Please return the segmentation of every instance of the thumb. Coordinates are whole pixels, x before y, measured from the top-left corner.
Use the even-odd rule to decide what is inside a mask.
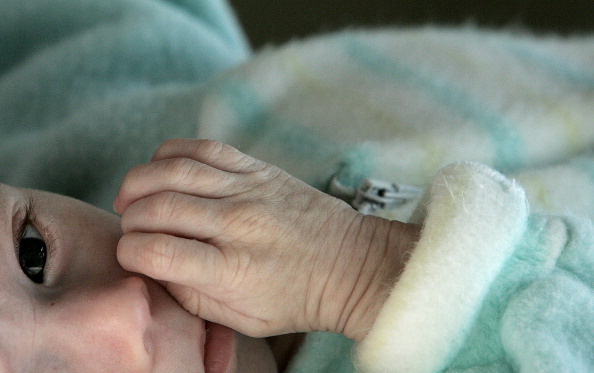
[[[175,298],[182,307],[192,314],[208,321],[223,325],[227,327],[249,336],[259,338],[266,337],[275,334],[270,332],[270,323],[265,319],[259,318],[237,310],[230,307],[226,304],[195,289],[174,283],[166,283],[166,290]]]
[[[166,284],[166,289],[172,297],[176,299],[181,306],[189,312],[196,316],[198,316],[205,320],[222,324],[229,324],[229,320],[224,318],[227,313],[221,303],[193,288],[170,282]]]
[[[177,237],[159,233],[144,233],[134,232],[125,234],[120,238],[117,249],[117,260],[123,268],[129,271],[143,274],[154,279],[191,287],[196,289],[206,287],[206,288],[218,285],[221,278],[220,273],[224,270],[225,260],[220,250],[213,246],[196,240]]]

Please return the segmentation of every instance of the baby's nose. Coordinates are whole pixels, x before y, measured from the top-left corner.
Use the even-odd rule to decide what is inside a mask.
[[[56,303],[55,307],[61,311],[54,316],[59,318],[55,332],[60,335],[58,339],[76,360],[76,365],[81,367],[86,372],[112,371],[125,372],[146,372],[151,363],[151,355],[150,326],[151,322],[150,305],[150,297],[146,284],[141,278],[132,276],[122,279],[101,288],[86,289],[65,300],[63,304]]]

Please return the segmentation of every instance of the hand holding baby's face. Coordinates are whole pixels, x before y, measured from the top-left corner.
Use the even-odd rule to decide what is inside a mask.
[[[361,330],[360,319],[369,312],[367,303],[376,302],[379,290],[376,280],[388,262],[392,274],[396,263],[385,258],[385,247],[390,229],[390,222],[362,216],[341,201],[318,191],[276,167],[250,157],[229,146],[211,140],[179,140],[165,142],[155,154],[151,163],[134,167],[125,178],[113,208],[122,215],[123,236],[118,245],[118,259],[123,267],[163,281],[167,288],[187,310],[208,320],[223,324],[251,336],[263,336],[302,331],[321,330],[344,332],[348,329]],[[373,244],[379,237],[384,246],[368,255]]]

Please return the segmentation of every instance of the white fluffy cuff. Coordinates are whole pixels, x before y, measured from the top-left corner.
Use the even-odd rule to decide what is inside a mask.
[[[403,273],[381,311],[369,334],[357,347],[357,363],[363,372],[401,372],[410,373],[435,372],[444,368],[460,347],[475,315],[479,309],[490,286],[513,251],[516,243],[524,232],[528,209],[523,190],[512,181],[500,174],[482,165],[466,162],[452,165],[441,171],[435,178],[426,197],[427,204],[421,203],[424,224],[422,236]]]

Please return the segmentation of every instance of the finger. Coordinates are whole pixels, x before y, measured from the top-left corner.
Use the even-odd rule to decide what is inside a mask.
[[[220,198],[236,194],[246,188],[241,182],[241,178],[236,174],[220,170],[203,163],[187,158],[174,158],[160,160],[150,163],[136,166],[130,170],[124,179],[114,203],[114,210],[121,215],[131,203],[144,197],[163,191],[172,191],[209,198]]]
[[[160,232],[172,235],[196,239],[206,239],[221,235],[224,226],[223,219],[222,202],[215,200],[211,200],[174,192],[161,192],[134,202],[128,207],[121,218],[121,226],[124,233],[133,232]]]
[[[199,241],[181,238],[159,233],[129,233],[122,236],[117,246],[117,258],[121,266],[128,271],[140,273],[157,280],[171,282],[195,288],[217,286],[220,281],[220,274],[225,270],[225,259],[221,251],[210,245]]]
[[[171,158],[185,157],[207,164],[224,171],[235,173],[248,173],[258,171],[264,168],[266,163],[245,154],[231,146],[215,140],[195,139],[172,139],[166,141],[158,148],[153,157],[153,161]]]
[[[211,322],[221,324],[241,333],[253,337],[266,337],[272,334],[270,323],[265,320],[231,308],[227,306],[225,301],[217,299],[222,292],[218,289],[214,290],[214,295],[210,295],[204,291],[204,287],[197,289],[187,286],[177,284],[169,281],[166,286],[167,291],[176,299],[181,306],[191,313]]]

